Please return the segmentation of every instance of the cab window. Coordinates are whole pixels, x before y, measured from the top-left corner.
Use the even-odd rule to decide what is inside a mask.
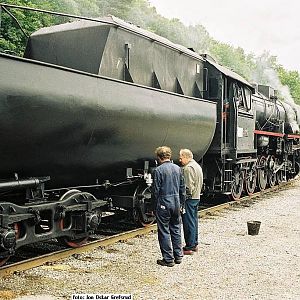
[[[249,88],[245,87],[244,89],[245,97],[245,103],[248,111],[251,110],[251,92]]]
[[[244,98],[242,89],[238,84],[234,84],[233,87],[233,99],[235,100],[237,108],[238,107],[245,107],[244,102]]]

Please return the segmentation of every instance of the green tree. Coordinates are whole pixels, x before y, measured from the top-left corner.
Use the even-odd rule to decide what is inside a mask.
[[[57,19],[51,15],[43,14],[35,12],[23,10],[3,7],[1,16],[0,47],[1,51],[4,51],[9,53],[12,52],[18,55],[22,55],[24,51],[26,44],[28,36],[37,29],[57,23]],[[20,0],[14,1],[10,0],[6,0],[6,4],[11,4],[23,6],[25,5],[32,8],[39,8],[51,10],[55,6],[49,1],[43,1],[31,0],[33,1]],[[43,3],[41,6],[41,1]]]
[[[282,84],[288,86],[290,90],[290,92],[294,100],[299,104],[300,104],[300,76],[298,72],[296,71],[289,71],[285,70],[282,66],[279,65],[277,68],[278,73],[280,80]]]
[[[249,80],[251,79],[251,75],[255,64],[253,60],[253,55],[247,56],[241,47],[235,48],[225,43],[221,43],[217,41],[213,41],[209,49],[210,53],[218,62],[227,67],[231,69],[239,74]]]

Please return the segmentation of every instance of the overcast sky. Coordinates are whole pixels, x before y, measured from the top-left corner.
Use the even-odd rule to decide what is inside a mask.
[[[156,8],[158,13],[168,18],[177,18],[187,25],[202,24],[213,38],[219,41],[227,43],[236,47],[240,46],[248,53],[252,52],[258,56],[265,50],[271,54],[277,56],[277,61],[289,70],[296,70],[300,72],[300,0],[191,0],[148,0]]]

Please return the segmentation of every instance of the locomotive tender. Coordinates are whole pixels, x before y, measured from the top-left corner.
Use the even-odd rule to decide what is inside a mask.
[[[0,52],[0,124],[1,128],[0,203],[0,265],[20,247],[34,242],[56,238],[72,247],[80,246],[99,224],[102,211],[120,208],[129,211],[136,222],[145,225],[153,222],[151,195],[151,167],[154,167],[153,152],[156,147],[164,144],[170,146],[176,154],[182,148],[190,148],[203,167],[205,180],[204,195],[229,194],[236,200],[245,192],[252,195],[256,188],[261,190],[294,176],[298,172],[299,142],[299,117],[297,108],[277,99],[269,87],[259,86],[257,90],[242,77],[207,57],[114,17],[99,19],[83,18],[77,21],[41,29],[31,35],[23,58]],[[10,5],[2,5],[2,11],[18,8],[26,9]]]

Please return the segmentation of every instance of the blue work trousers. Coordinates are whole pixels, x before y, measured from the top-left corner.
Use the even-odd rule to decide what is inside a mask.
[[[187,199],[185,203],[185,212],[182,216],[183,227],[184,235],[185,242],[186,244],[184,248],[186,250],[193,250],[198,244],[198,211],[199,199]]]
[[[158,231],[158,239],[160,248],[163,258],[167,262],[172,262],[176,259],[180,259],[183,255],[182,251],[181,230],[181,223],[180,206],[178,196],[174,198],[172,197],[161,199],[160,198],[157,204],[156,215]]]

